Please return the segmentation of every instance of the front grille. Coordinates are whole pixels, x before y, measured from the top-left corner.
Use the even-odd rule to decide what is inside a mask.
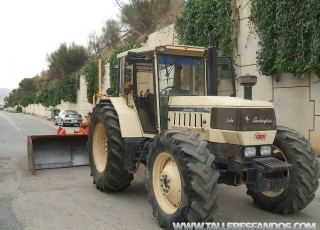
[[[253,162],[257,162],[257,165],[263,165],[265,169],[265,172],[269,173],[273,172],[277,172],[284,171],[291,169],[293,167],[292,165],[273,157],[268,157],[266,158],[257,158],[253,160]]]
[[[210,127],[213,129],[229,130],[234,131],[259,131],[272,130],[276,130],[276,123],[274,109],[272,108],[212,108],[211,111]]]
[[[202,114],[200,113],[191,113],[175,112],[173,115],[173,125],[178,126],[196,128],[202,128]]]

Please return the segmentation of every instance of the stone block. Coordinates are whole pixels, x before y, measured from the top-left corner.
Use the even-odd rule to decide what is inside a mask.
[[[314,129],[314,113],[313,115],[314,102],[309,100],[309,88],[305,87],[300,87],[298,88],[278,88],[274,89],[274,104],[277,122],[278,125],[286,126],[294,129],[300,132],[309,140],[309,131]]]
[[[309,86],[310,78],[309,74],[305,74],[303,78],[302,75],[298,75],[294,76],[293,74],[285,73],[284,73],[280,75],[280,78],[278,82],[277,82],[275,77],[274,79],[274,88],[285,87],[302,87]]]
[[[320,115],[320,89],[319,91],[320,83],[320,79],[316,76],[313,73],[310,77],[310,98],[315,101],[315,115]]]
[[[320,155],[320,116],[315,116],[315,121],[314,130],[312,131],[310,131],[310,140],[312,144],[313,149]]]

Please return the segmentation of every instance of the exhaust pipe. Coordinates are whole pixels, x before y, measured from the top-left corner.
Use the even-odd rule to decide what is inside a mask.
[[[216,96],[218,95],[217,82],[217,55],[215,43],[213,34],[212,29],[213,31],[213,27],[211,24],[209,27],[208,25],[209,42],[209,46],[207,50],[207,66],[208,75],[207,80],[208,84],[207,89],[208,92],[207,93],[208,96]]]
[[[253,75],[247,75],[249,74],[242,76],[239,77],[239,81],[240,85],[244,86],[244,99],[251,100],[252,100],[252,88],[257,82],[257,77]]]

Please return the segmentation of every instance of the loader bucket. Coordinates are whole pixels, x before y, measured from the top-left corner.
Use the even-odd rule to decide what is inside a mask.
[[[34,174],[36,169],[43,169],[56,168],[78,166],[85,165],[89,164],[88,156],[87,143],[87,135],[68,135],[64,136],[58,135],[28,136],[28,163],[30,171]]]

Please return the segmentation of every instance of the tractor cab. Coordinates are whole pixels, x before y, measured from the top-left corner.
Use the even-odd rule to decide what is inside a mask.
[[[188,97],[207,96],[207,66],[206,49],[201,47],[170,45],[165,46],[151,47],[142,48],[125,52],[118,55],[119,60],[118,71],[119,76],[118,89],[118,96],[125,96],[127,100],[127,106],[136,108],[141,124],[144,133],[155,134],[162,130],[168,130],[168,104],[171,97],[186,97],[181,100],[188,100]],[[218,77],[221,79],[231,79],[232,96],[235,96],[235,92],[234,75],[231,57],[217,57]],[[132,96],[133,104],[129,103]]]

